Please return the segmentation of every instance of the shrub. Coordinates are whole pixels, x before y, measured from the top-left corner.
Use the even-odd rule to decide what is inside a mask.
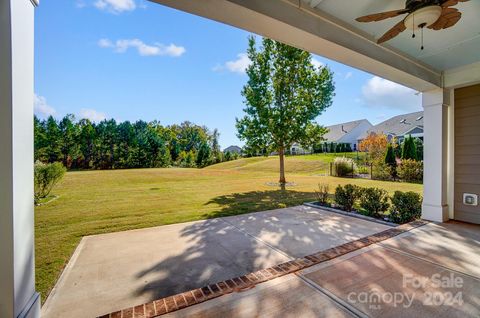
[[[49,164],[45,164],[39,161],[37,161],[34,166],[34,199],[37,204],[39,200],[48,196],[55,185],[61,180],[65,173],[66,169],[62,164],[58,162]]]
[[[404,159],[401,163],[399,169],[399,176],[403,181],[410,182],[414,182],[419,183],[423,182],[423,162],[409,159]]]
[[[335,176],[342,177],[349,176],[347,175],[352,175],[356,169],[356,165],[353,159],[344,157],[336,157],[333,162],[334,166],[334,172]]]
[[[390,211],[390,218],[393,222],[400,223],[404,223],[412,221],[421,217],[421,206],[422,200],[421,196],[417,193],[411,191],[407,192],[396,191],[391,199],[392,203],[392,207]]]
[[[391,167],[382,161],[377,161],[373,164],[372,175],[372,179],[381,180],[391,180]]]
[[[316,194],[318,202],[324,205],[325,205],[328,203],[329,193],[329,185],[325,183],[319,183],[318,186],[318,191],[316,191]]]
[[[365,215],[376,217],[380,217],[383,213],[383,212],[387,211],[390,205],[388,201],[389,198],[386,190],[377,188],[365,188],[360,191],[360,205]]]
[[[361,166],[357,166],[357,170],[358,174],[362,174],[367,175],[370,173],[370,167],[366,165],[359,165]]]
[[[335,191],[335,202],[340,206],[346,211],[352,211],[355,202],[358,197],[359,192],[359,188],[354,185],[348,184],[343,187],[339,185],[337,187]]]

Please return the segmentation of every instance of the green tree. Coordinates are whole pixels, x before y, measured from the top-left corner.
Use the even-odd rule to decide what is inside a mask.
[[[207,143],[203,143],[200,147],[199,151],[197,152],[196,163],[197,167],[203,167],[207,166],[210,162],[211,156],[211,150],[208,144]]]
[[[78,126],[75,125],[75,118],[73,114],[68,114],[60,121],[58,126],[60,131],[60,146],[62,157],[62,162],[65,167],[70,168],[72,164],[72,160],[76,159],[78,152],[77,142],[78,132]]]
[[[117,143],[117,125],[114,119],[107,120],[105,119],[99,123],[96,127],[97,140],[97,144],[95,148],[97,153],[96,156],[96,167],[103,169],[109,169],[114,168],[115,156],[115,147]]]
[[[219,163],[223,160],[222,159],[219,142],[219,138],[220,134],[219,135],[218,129],[215,128],[212,133],[211,138],[211,147],[212,155],[214,163]]]
[[[48,161],[48,157],[47,150],[48,146],[47,139],[47,133],[45,125],[45,121],[41,121],[37,116],[34,116],[34,137],[35,135],[34,142],[34,160],[44,162]]]
[[[397,175],[397,165],[395,153],[394,149],[391,143],[389,143],[387,147],[387,148],[384,161],[387,166],[388,166],[390,174],[394,180],[396,179]]]
[[[79,134],[78,139],[81,156],[83,161],[81,166],[84,168],[89,169],[93,163],[94,157],[94,150],[96,139],[96,131],[94,126],[89,119],[81,119],[78,124]]]
[[[407,159],[418,160],[417,151],[416,147],[415,142],[412,136],[408,135],[405,139],[403,143],[402,150],[402,159]]]
[[[255,38],[250,36],[247,53],[251,63],[246,72],[249,78],[242,91],[246,106],[244,110],[245,116],[237,121],[236,125],[239,138],[246,141],[247,147],[259,150],[275,151],[279,152],[280,168],[279,183],[286,184],[284,159],[285,151],[290,148],[293,143],[297,142],[304,146],[314,146],[310,142],[318,137],[317,142],[321,140],[322,134],[315,136],[308,134],[312,132],[318,132],[322,130],[314,120],[327,108],[331,105],[334,94],[333,73],[326,67],[316,68],[312,63],[311,54],[307,52],[270,39],[264,38],[261,47],[257,49]]]
[[[52,117],[54,116],[49,116],[46,122],[46,144],[48,145],[46,149],[46,154],[48,162],[56,162],[61,160],[61,133],[57,121]]]
[[[191,151],[188,151],[185,159],[185,166],[188,167],[195,167],[195,160],[196,156],[194,151],[193,150],[189,150]]]
[[[132,155],[138,153],[138,144],[136,139],[137,135],[134,127],[129,121],[125,121],[117,125],[117,139],[116,156],[115,154],[116,161],[115,166],[119,168],[129,168],[134,167]]]
[[[197,159],[200,166],[205,166],[215,162],[212,154],[214,148],[217,152],[217,160],[222,161],[222,154],[219,149],[218,139],[219,133],[216,129],[211,133],[206,127],[187,122],[181,124],[164,127],[156,120],[150,122],[138,121],[133,124],[128,121],[117,123],[114,119],[100,121],[97,125],[86,118],[76,122],[73,115],[67,115],[58,122],[52,116],[43,121],[34,116],[35,149],[34,158],[43,162],[62,162],[65,167],[72,168],[98,169],[164,167],[172,165],[172,156],[174,156],[176,165],[195,168]]]
[[[414,138],[414,140],[416,148],[417,156],[417,160],[423,160],[423,141],[419,138]]]

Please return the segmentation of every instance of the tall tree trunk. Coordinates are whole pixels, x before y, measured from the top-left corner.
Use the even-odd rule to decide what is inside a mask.
[[[284,157],[284,153],[285,151],[283,147],[282,146],[279,150],[280,168],[280,175],[279,182],[280,184],[284,184],[286,183],[285,174]]]

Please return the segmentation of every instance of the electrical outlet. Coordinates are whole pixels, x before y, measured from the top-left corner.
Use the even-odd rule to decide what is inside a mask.
[[[463,195],[463,203],[466,205],[473,206],[477,206],[478,204],[478,195],[475,194],[465,193]]]

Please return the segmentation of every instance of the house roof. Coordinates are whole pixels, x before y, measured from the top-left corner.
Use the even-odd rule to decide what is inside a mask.
[[[382,122],[372,127],[359,137],[359,140],[367,137],[371,133],[391,135],[398,136],[403,136],[413,130],[414,128],[419,127],[423,130],[423,111],[418,111],[420,112],[415,112],[396,116]]]
[[[224,152],[229,151],[240,151],[242,150],[241,147],[234,145],[232,145],[224,149]]]
[[[365,119],[360,119],[362,120],[358,120],[349,122],[347,122],[325,127],[329,130],[324,136],[325,140],[329,142],[336,142],[340,140],[340,139],[350,132],[360,124],[363,122],[367,122],[370,123]]]

